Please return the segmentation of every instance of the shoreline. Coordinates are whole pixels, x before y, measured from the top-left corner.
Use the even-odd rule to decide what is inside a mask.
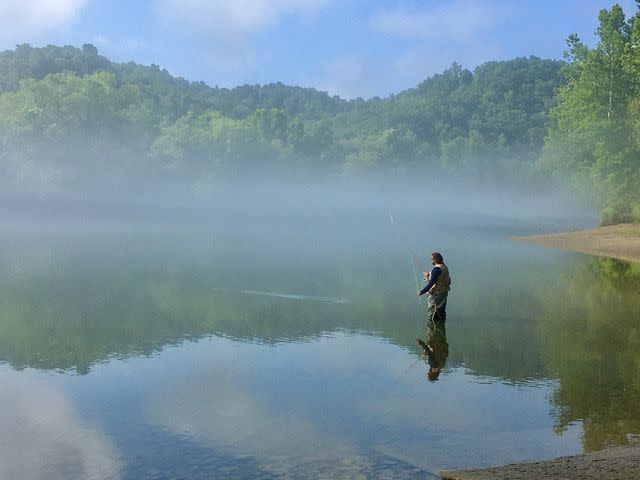
[[[510,464],[499,467],[453,471],[440,471],[439,474],[443,480],[554,480],[558,479],[569,480],[637,480],[640,469],[640,446],[627,446],[625,447],[616,447],[602,451],[562,457],[546,461]]]
[[[640,263],[640,223],[622,224],[568,232],[523,236],[515,236],[510,239],[516,242],[533,244],[545,247],[597,256],[609,257],[629,262]]]

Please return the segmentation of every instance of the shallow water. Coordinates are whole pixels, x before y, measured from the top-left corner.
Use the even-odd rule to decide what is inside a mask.
[[[640,266],[509,242],[509,236],[555,229],[558,219],[514,219],[460,214],[434,229],[430,219],[396,215],[394,227],[384,212],[353,215],[300,215],[296,218],[247,218],[190,228],[149,227],[134,230],[124,225],[5,229],[0,242],[0,408],[0,478],[421,478],[438,470],[542,459],[638,441],[640,434]],[[448,359],[437,381],[431,382],[414,338],[425,336],[424,308],[419,302],[407,247],[423,262],[435,248],[442,251],[454,277],[446,324]]]

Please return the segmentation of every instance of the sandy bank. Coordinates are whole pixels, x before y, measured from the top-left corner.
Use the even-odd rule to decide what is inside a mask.
[[[616,225],[563,233],[517,237],[511,237],[514,241],[530,243],[557,249],[579,252],[593,255],[610,257],[632,262],[640,262],[640,224],[621,224]]]
[[[640,447],[619,447],[598,452],[560,458],[548,461],[507,465],[500,467],[484,469],[472,469],[453,472],[439,472],[443,479],[448,480],[590,480],[638,480],[640,476]]]

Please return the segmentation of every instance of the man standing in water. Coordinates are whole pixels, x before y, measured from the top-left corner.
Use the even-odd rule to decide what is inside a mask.
[[[419,297],[428,292],[428,300],[427,313],[429,320],[433,321],[438,320],[444,322],[446,318],[446,310],[447,298],[450,287],[451,281],[448,268],[444,263],[442,255],[435,251],[431,256],[431,260],[433,267],[430,272],[422,272],[427,285],[416,293]]]
[[[423,355],[427,357],[429,365],[428,380],[433,381],[438,379],[441,370],[445,365],[448,355],[448,344],[446,338],[446,330],[445,323],[447,298],[451,282],[448,268],[444,263],[442,255],[435,251],[431,256],[433,267],[430,272],[423,272],[424,279],[428,282],[423,289],[417,292],[418,296],[428,293],[427,317],[428,318],[426,343],[418,338],[417,342],[423,349]]]

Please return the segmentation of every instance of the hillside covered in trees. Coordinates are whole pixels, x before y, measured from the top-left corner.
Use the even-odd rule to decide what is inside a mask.
[[[155,65],[117,64],[99,55],[94,46],[84,45],[82,49],[49,46],[41,49],[23,45],[0,54],[0,140],[3,177],[26,189],[71,188],[93,177],[118,181],[125,171],[130,179],[142,171],[145,176],[185,178],[193,181],[249,172],[306,175],[333,175],[345,178],[381,171],[402,176],[418,168],[474,175],[502,171],[512,177],[528,171],[543,146],[547,113],[552,104],[554,91],[559,86],[561,62],[532,58],[488,63],[471,72],[454,63],[447,71],[427,79],[416,87],[386,99],[354,100],[347,101],[316,90],[275,84],[262,86],[246,85],[231,89],[213,87],[176,78]]]
[[[600,12],[599,43],[590,49],[574,35],[570,36],[566,63],[534,57],[488,62],[471,71],[456,64],[410,89],[387,98],[345,100],[314,89],[274,84],[219,88],[174,77],[160,67],[113,62],[98,53],[93,45],[34,48],[27,44],[0,53],[0,167],[3,191],[40,194],[102,188],[111,191],[126,191],[142,182],[173,182],[192,188],[214,188],[226,179],[270,174],[276,177],[322,179],[338,183],[382,173],[386,178],[423,179],[433,176],[519,186],[555,182],[571,183],[593,194],[594,203],[603,207],[603,222],[640,220],[640,104],[639,15],[626,19],[620,6]]]

